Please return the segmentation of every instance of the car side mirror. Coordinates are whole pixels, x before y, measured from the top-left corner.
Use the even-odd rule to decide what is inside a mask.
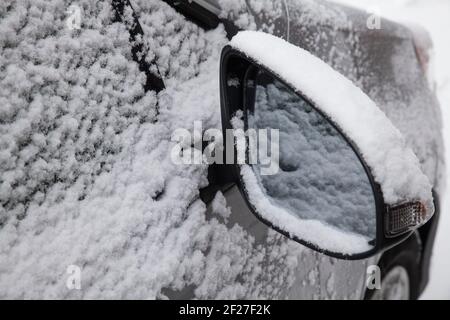
[[[421,170],[418,159],[407,145],[402,135],[373,101],[349,80],[322,61],[302,49],[274,36],[260,32],[245,31],[237,34],[222,51],[220,77],[222,123],[226,146],[231,138],[233,149],[226,148],[226,159],[234,159],[234,164],[228,167],[251,211],[267,225],[288,237],[308,247],[336,258],[351,259],[362,259],[383,251],[404,240],[417,228],[430,219],[434,212],[431,184]]]

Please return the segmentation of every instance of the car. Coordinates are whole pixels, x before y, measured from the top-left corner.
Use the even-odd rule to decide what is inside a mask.
[[[431,43],[426,33],[418,27],[401,25],[369,13],[328,1],[120,0],[95,4],[82,0],[78,6],[70,7],[67,22],[62,2],[6,3],[0,7],[1,68],[6,74],[0,78],[1,97],[0,142],[0,298],[13,298],[320,299],[417,299],[428,283],[430,261],[440,211],[439,200],[444,188],[445,165],[440,109],[429,70]],[[249,129],[266,133],[268,128],[275,129],[265,141],[279,151],[278,159],[271,159],[268,172],[258,163],[239,162],[239,154],[247,161],[251,154]],[[250,147],[239,150],[240,133],[244,143]],[[227,161],[205,161],[222,155]]]

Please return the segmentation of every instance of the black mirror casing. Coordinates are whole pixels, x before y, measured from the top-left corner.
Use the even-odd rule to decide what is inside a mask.
[[[249,103],[248,95],[246,95],[246,80],[254,76],[256,70],[261,70],[270,74],[275,78],[296,92],[301,98],[306,100],[314,107],[315,111],[320,113],[343,135],[362,163],[369,178],[375,200],[376,216],[376,238],[374,241],[372,249],[366,252],[354,254],[344,254],[337,252],[332,252],[288,233],[261,216],[251,202],[245,189],[240,170],[240,165],[236,164],[226,164],[219,167],[222,176],[227,176],[229,180],[237,184],[244,199],[253,214],[266,225],[293,240],[314,250],[335,258],[350,260],[364,259],[384,251],[407,239],[414,231],[409,231],[394,237],[387,237],[385,230],[387,220],[388,206],[385,204],[380,186],[375,180],[371,171],[358,150],[357,146],[344,134],[340,128],[317,108],[314,103],[300,92],[294,89],[271,71],[262,65],[230,46],[225,46],[222,51],[220,63],[220,94],[223,137],[227,139],[226,130],[232,128],[231,119],[234,114],[239,110],[243,111]],[[228,86],[228,81],[231,77],[234,79],[233,86]]]

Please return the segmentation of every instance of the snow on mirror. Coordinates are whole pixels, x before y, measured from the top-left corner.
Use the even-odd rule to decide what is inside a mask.
[[[376,208],[372,186],[364,167],[351,145],[331,122],[315,109],[312,105],[281,82],[264,72],[259,72],[255,79],[249,80],[247,87],[253,102],[248,105],[246,112],[247,125],[249,129],[279,129],[279,169],[276,174],[266,175],[261,172],[263,165],[244,166],[241,170],[243,181],[251,200],[253,197],[255,208],[263,217],[277,228],[327,251],[349,254],[361,253],[372,248],[370,244],[376,237]],[[268,203],[260,202],[263,197]]]

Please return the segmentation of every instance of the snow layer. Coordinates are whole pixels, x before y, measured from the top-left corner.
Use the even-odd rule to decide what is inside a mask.
[[[362,155],[371,169],[375,179],[381,186],[385,202],[393,205],[403,201],[419,200],[423,201],[427,207],[429,213],[434,210],[431,192],[431,185],[427,177],[422,173],[419,162],[416,156],[407,144],[399,131],[369,97],[350,81],[321,60],[304,50],[281,39],[265,33],[250,31],[244,31],[237,34],[230,42],[231,46],[241,51],[251,58],[263,64],[308,97],[345,132],[348,137],[354,141],[359,148]]]

